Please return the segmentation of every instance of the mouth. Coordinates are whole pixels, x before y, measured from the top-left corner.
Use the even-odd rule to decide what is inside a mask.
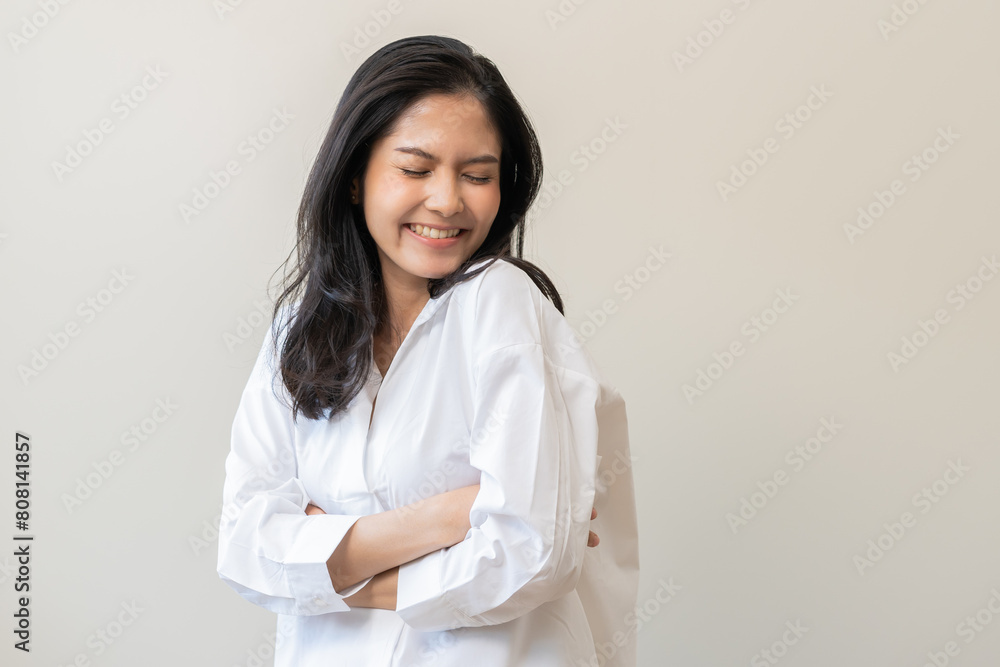
[[[417,236],[427,239],[448,239],[456,237],[468,230],[456,228],[443,229],[417,224],[407,224],[406,227]]]

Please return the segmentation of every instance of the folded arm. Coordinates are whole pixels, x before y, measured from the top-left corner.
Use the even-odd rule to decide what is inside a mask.
[[[528,343],[501,348],[481,359],[478,365],[473,433],[469,462],[481,471],[481,487],[470,512],[471,529],[463,541],[401,565],[397,577],[397,613],[412,627],[422,632],[505,623],[573,590],[582,571],[595,492],[594,483],[598,459],[596,408],[602,389],[592,378],[553,364],[540,345]]]
[[[470,462],[482,471],[480,488],[458,489],[408,506],[373,515],[307,514],[310,501],[297,474],[290,412],[275,395],[282,390],[267,355],[272,341],[267,337],[243,395],[233,425],[232,449],[227,459],[223,517],[220,523],[218,573],[223,580],[247,599],[276,613],[306,615],[348,610],[353,606],[393,608],[412,626],[425,630],[505,622],[573,589],[582,567],[594,492],[596,424],[592,423],[596,384],[550,365],[539,345],[519,345],[497,351],[485,361],[476,404],[485,407],[477,413]]]
[[[223,580],[247,600],[280,614],[308,615],[350,610],[345,599],[363,588],[376,575],[462,540],[469,529],[469,510],[479,485],[454,490],[407,506],[372,515],[336,514],[308,511],[311,502],[297,473],[293,425],[281,384],[274,373],[270,333],[265,340],[238,407],[232,430],[231,450],[227,458],[223,513],[219,528],[218,573]],[[384,590],[385,575],[367,592]]]
[[[335,590],[349,588],[378,574],[431,552],[456,544],[464,538],[470,527],[468,513],[480,485],[472,485],[433,496],[406,506],[359,518],[346,532],[326,563]],[[308,515],[324,514],[322,510],[313,504],[305,508]]]
[[[351,607],[396,610],[399,566],[433,551],[453,545],[462,540],[470,528],[468,515],[480,485],[471,485],[427,499],[441,506],[438,512],[423,512],[421,517],[414,520],[414,515],[392,511],[359,519],[345,536],[327,563],[335,589],[340,590],[364,579],[368,580],[367,584],[343,601]],[[439,535],[437,542],[420,533],[430,517],[429,533]],[[597,534],[590,530],[587,546],[594,547],[600,542]],[[306,510],[307,515],[319,515],[325,512],[311,503]],[[338,580],[337,571],[342,573],[351,568],[357,568],[353,574]],[[591,515],[592,521],[598,515],[595,507]],[[403,510],[411,509],[415,513],[421,509],[409,506]],[[363,523],[367,524],[358,532],[357,527]],[[400,520],[409,525],[405,527],[399,525]]]

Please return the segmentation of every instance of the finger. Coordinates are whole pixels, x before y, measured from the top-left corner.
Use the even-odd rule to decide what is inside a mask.
[[[599,544],[600,540],[597,534],[590,530],[588,541],[588,547],[594,547]]]
[[[597,511],[595,506],[592,510],[591,520],[592,520],[596,519],[597,515]]]

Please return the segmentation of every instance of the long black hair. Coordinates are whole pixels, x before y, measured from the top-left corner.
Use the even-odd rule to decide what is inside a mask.
[[[356,71],[344,91],[306,183],[298,213],[296,247],[282,266],[291,268],[282,281],[272,316],[278,323],[274,352],[285,330],[279,365],[281,377],[292,401],[293,419],[300,413],[315,420],[329,410],[329,418],[346,409],[370,376],[373,335],[387,322],[387,307],[376,244],[367,228],[361,207],[349,204],[352,179],[363,179],[372,145],[392,131],[397,119],[416,102],[431,94],[473,95],[482,105],[499,138],[501,147],[499,210],[483,243],[464,264],[447,276],[427,281],[430,298],[437,298],[455,284],[473,277],[501,257],[523,269],[562,313],[562,301],[553,283],[539,268],[522,258],[525,216],[540,188],[542,177],[541,152],[534,129],[494,63],[457,39],[438,36],[414,36],[391,42],[370,56]],[[278,321],[284,307],[294,305],[292,317]],[[491,260],[470,272],[471,265],[484,259]]]

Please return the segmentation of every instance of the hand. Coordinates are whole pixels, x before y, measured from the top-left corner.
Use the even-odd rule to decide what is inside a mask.
[[[590,530],[589,534],[587,546],[590,547],[595,547],[599,544],[600,540],[598,535],[594,532]],[[592,508],[591,520],[596,519],[597,515],[596,507]]]
[[[357,592],[351,596],[342,599],[350,608],[374,608],[395,611],[397,602],[398,572],[399,568],[397,566],[373,576],[369,582]]]

